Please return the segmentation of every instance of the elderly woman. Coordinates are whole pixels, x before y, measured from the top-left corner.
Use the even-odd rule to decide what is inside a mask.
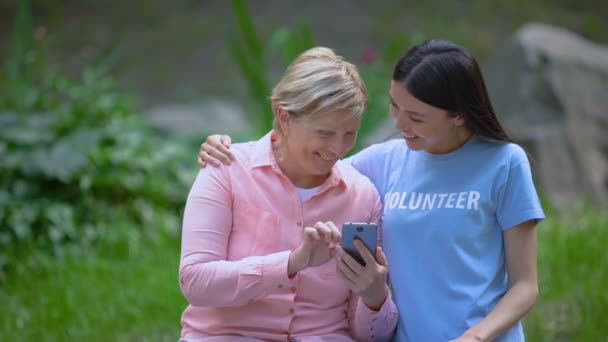
[[[355,67],[326,48],[314,48],[303,53],[289,66],[272,94],[273,130],[259,140],[231,146],[235,161],[231,167],[201,169],[189,194],[184,214],[180,271],[180,286],[189,303],[182,316],[182,341],[351,341],[390,340],[396,326],[397,310],[390,296],[386,280],[388,267],[382,248],[375,250],[375,257],[365,249],[359,249],[368,262],[365,267],[353,262],[336,270],[335,255],[340,252],[341,225],[347,221],[377,222],[381,214],[381,202],[374,185],[350,166],[339,161],[354,144],[367,99],[366,89]]]

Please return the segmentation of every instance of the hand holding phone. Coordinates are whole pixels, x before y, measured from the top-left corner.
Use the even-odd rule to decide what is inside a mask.
[[[365,267],[366,263],[355,246],[354,241],[357,239],[361,241],[375,258],[377,246],[378,234],[378,226],[374,223],[353,222],[343,223],[342,232],[342,247],[344,251],[353,257],[357,262]]]
[[[359,295],[366,306],[372,310],[379,311],[389,294],[389,289],[387,285],[388,267],[388,263],[384,254],[377,246],[378,236],[378,226],[372,223],[352,222],[343,224],[342,237],[342,249],[356,260],[359,266],[350,260],[343,259],[337,265],[337,270],[343,279],[353,292]],[[370,252],[377,264],[372,267],[366,267],[365,261],[355,246],[355,240],[360,240],[363,244]]]

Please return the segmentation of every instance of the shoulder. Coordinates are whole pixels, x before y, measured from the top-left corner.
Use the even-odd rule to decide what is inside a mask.
[[[344,182],[349,190],[369,192],[377,195],[377,191],[376,188],[369,178],[362,174],[350,164],[343,161],[339,161],[335,164],[341,175]]]
[[[260,158],[260,154],[263,153],[262,148],[260,145],[260,141],[247,141],[249,142],[236,143],[231,145],[230,150],[235,157],[231,164],[227,169],[236,169],[242,167],[250,167],[254,165]],[[226,167],[222,163],[219,168]],[[237,166],[236,168],[233,166]]]
[[[519,145],[515,143],[502,143],[490,142],[478,139],[476,143],[478,150],[482,155],[485,154],[484,159],[493,163],[498,162],[498,164],[505,166],[512,167],[528,162],[528,157],[526,151]]]
[[[239,170],[246,168],[252,164],[254,160],[253,156],[254,154],[256,141],[250,142],[231,144],[230,150],[235,158],[230,165],[225,165],[221,163],[217,166],[209,165],[200,169],[197,178],[204,178],[209,177],[214,178],[229,179],[238,174],[243,173]]]
[[[515,143],[499,143],[501,144],[494,143],[495,147],[495,151],[500,155],[500,157],[507,161],[510,167],[514,167],[523,163],[528,163],[528,159],[527,154],[523,148],[519,145]]]
[[[367,153],[379,156],[388,156],[393,155],[396,151],[403,152],[407,149],[407,145],[403,139],[394,139],[385,142],[371,145],[358,153]]]
[[[407,148],[404,139],[395,139],[385,142],[371,145],[355,154],[351,158],[353,163],[357,164],[374,163],[391,159],[405,155]]]
[[[231,145],[230,150],[234,155],[236,160],[243,162],[249,162],[252,158],[253,154],[256,150],[257,144],[258,146],[258,141],[247,141],[249,142],[235,143]]]

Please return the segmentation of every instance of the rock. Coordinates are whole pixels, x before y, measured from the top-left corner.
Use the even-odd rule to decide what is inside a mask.
[[[574,209],[588,199],[601,207],[606,207],[608,196],[608,48],[593,43],[571,32],[558,28],[540,24],[529,24],[516,33],[507,43],[485,66],[484,71],[489,92],[499,117],[515,140],[523,145],[530,155],[536,183],[558,209]]]
[[[245,116],[244,110],[240,104],[223,99],[215,98],[211,98],[202,102],[193,104],[164,104],[158,105],[145,112],[144,115],[151,123],[156,128],[165,132],[194,137],[200,137],[201,141],[207,135],[211,133],[223,133],[238,136],[246,136],[252,133]]]

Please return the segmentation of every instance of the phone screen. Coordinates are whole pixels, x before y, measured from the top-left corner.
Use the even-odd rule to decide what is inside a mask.
[[[349,222],[342,225],[342,248],[350,255],[362,265],[367,265],[354,245],[355,238],[361,240],[374,257],[377,248],[378,228],[375,223]]]

